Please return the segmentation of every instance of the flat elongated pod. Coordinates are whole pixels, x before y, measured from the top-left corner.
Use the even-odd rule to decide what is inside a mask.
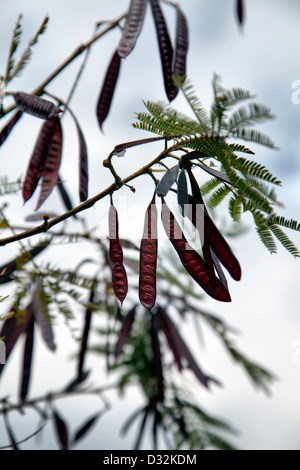
[[[109,256],[111,264],[112,272],[112,280],[114,292],[116,296],[121,303],[122,304],[126,297],[128,289],[128,285],[127,274],[123,262],[123,252],[122,247],[120,243],[118,229],[118,217],[117,210],[111,202],[109,212]]]
[[[120,331],[115,349],[115,357],[117,358],[121,352],[129,337],[131,332],[135,317],[137,306],[134,306],[126,315],[123,320],[122,326]]]
[[[55,185],[59,183],[59,178],[58,174],[61,161],[62,148],[63,138],[61,124],[60,120],[57,116],[55,116],[49,119],[53,120],[54,127],[53,132],[51,140],[47,149],[47,153],[42,176],[42,186],[41,191],[36,208],[38,210],[51,193]]]
[[[163,366],[162,357],[159,338],[159,324],[157,314],[151,314],[151,336],[153,359],[153,375],[156,380],[156,394],[155,392],[156,397],[159,401],[163,402],[164,398],[164,387],[163,370]]]
[[[21,92],[16,93],[12,93],[12,95],[18,108],[22,111],[26,113],[42,119],[48,119],[63,111],[58,108],[55,104],[47,100],[41,98],[37,96]]]
[[[236,0],[236,12],[238,21],[241,27],[243,25],[244,21],[245,12],[244,11],[244,1],[242,0]]]
[[[88,196],[88,155],[86,141],[80,125],[77,118],[71,109],[67,105],[67,109],[71,115],[74,120],[77,132],[79,143],[79,193],[80,201],[82,202],[86,200]],[[61,181],[59,177],[60,185]]]
[[[69,435],[68,428],[66,423],[60,414],[55,410],[53,410],[54,428],[55,426],[56,435],[60,445],[61,450],[68,450],[69,444]]]
[[[31,306],[29,305],[26,310],[24,316],[20,318],[16,316],[17,311],[14,306],[11,312],[11,316],[5,320],[2,326],[0,333],[0,337],[5,339],[4,340],[6,348],[6,364],[7,362],[11,352],[20,336],[26,329],[29,321],[32,316]],[[0,364],[0,375],[5,365],[5,364]]]
[[[178,88],[174,84],[172,77],[173,69],[172,71],[173,61],[173,49],[164,17],[163,13],[160,7],[158,0],[150,0],[156,31],[160,55],[163,73],[165,89],[168,98],[170,102],[174,100],[178,93]]]
[[[26,336],[24,348],[23,365],[21,385],[20,392],[20,400],[23,401],[27,396],[28,391],[29,387],[31,373],[32,359],[33,352],[34,336],[34,317],[32,316],[28,324],[26,332]]]
[[[118,47],[118,53],[121,58],[127,57],[133,49],[136,43],[138,37],[141,31],[143,24],[148,0],[131,0],[129,11],[126,17],[125,24],[123,28],[122,35]]]
[[[155,203],[155,194],[152,200],[146,211],[143,235],[141,243],[140,252],[139,275],[139,298],[142,305],[147,309],[151,310],[155,304],[156,298],[156,280],[157,258],[158,241],[157,238],[157,209]]]
[[[23,114],[23,112],[19,110],[19,111],[16,112],[12,117],[6,124],[2,129],[0,132],[0,146],[2,145],[7,138],[18,121],[19,121]]]
[[[188,46],[188,27],[186,17],[178,5],[176,11],[176,44],[174,57],[173,68],[173,74],[182,77],[186,77],[186,65]]]
[[[43,125],[40,132],[32,154],[29,162],[22,189],[22,192],[24,203],[31,198],[36,189],[38,183],[43,173],[46,159],[55,131],[55,121],[52,119],[48,119]]]
[[[186,206],[189,204],[189,197],[188,192],[186,175],[184,170],[181,170],[179,174],[177,185],[177,200],[179,205],[181,209],[182,215],[186,216],[185,215]]]
[[[191,170],[188,170],[193,196],[194,197],[190,199],[192,207],[196,203],[199,211],[203,211],[204,225],[203,230],[204,240],[211,248],[217,257],[230,274],[234,280],[241,280],[241,268],[239,262],[232,251],[229,245],[209,215],[205,207],[203,199],[197,182]],[[194,220],[190,220],[194,223]]]
[[[96,112],[100,129],[102,130],[103,123],[108,115],[111,105],[119,75],[120,71],[121,58],[116,50],[112,58],[106,73],[100,94],[97,104]]]
[[[119,156],[124,156],[126,150],[129,148],[136,146],[154,142],[160,140],[165,140],[165,141],[181,136],[172,136],[164,135],[166,136],[148,138],[136,140],[119,144],[115,146],[113,150],[110,154],[110,157],[114,155]]]
[[[168,192],[177,179],[179,171],[179,164],[178,164],[168,170],[167,171],[157,186],[156,191],[157,195],[160,197],[165,197]]]
[[[163,225],[170,241],[174,247],[184,267],[190,275],[208,295],[217,300],[227,302],[231,301],[229,292],[219,279],[216,279],[216,288],[212,287],[206,264],[199,254],[189,245],[174,216],[166,204],[162,197],[162,219]]]
[[[39,326],[43,339],[45,343],[49,350],[54,351],[56,350],[56,346],[54,342],[54,335],[48,310],[47,305],[43,300],[43,295],[44,295],[41,282],[37,280],[33,294],[32,303],[32,309],[36,324]]]
[[[72,444],[76,443],[88,433],[96,423],[103,413],[102,412],[98,412],[87,420],[77,431],[75,431],[73,440]]]
[[[189,368],[192,370],[200,382],[206,387],[208,387],[210,382],[213,382],[219,384],[217,380],[204,374],[194,359],[190,351],[183,340],[174,324],[173,323],[167,313],[163,308],[159,307],[157,314],[158,320],[161,325],[165,325],[163,332],[168,331],[167,341],[169,342],[168,338],[172,338],[172,343],[169,344],[172,349],[173,355],[176,349],[176,354],[182,359],[186,360]]]

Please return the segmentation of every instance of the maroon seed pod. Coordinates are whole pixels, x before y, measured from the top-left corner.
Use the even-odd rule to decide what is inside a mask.
[[[58,108],[55,104],[47,100],[41,98],[37,96],[21,92],[16,93],[12,93],[12,95],[18,108],[22,111],[26,113],[42,119],[48,119],[63,111]]]
[[[194,200],[201,205],[204,211],[204,238],[205,242],[209,245],[225,268],[226,268],[234,280],[239,281],[241,278],[241,269],[240,265],[238,261],[227,242],[210,217],[204,205],[203,199],[198,185],[196,180],[191,170],[188,170],[188,173],[192,189],[193,196]]]
[[[14,347],[20,336],[27,328],[29,322],[32,317],[32,312],[31,305],[29,305],[26,310],[25,314],[23,318],[17,318],[16,314],[18,309],[14,306],[11,312],[11,316],[5,320],[2,326],[0,333],[0,338],[4,338],[6,349],[6,363],[7,363],[9,357],[11,352]],[[0,364],[0,376],[2,371],[6,364],[5,364]]]
[[[101,91],[98,101],[97,106],[96,112],[101,131],[102,130],[102,126],[109,112],[117,82],[119,75],[120,69],[121,59],[117,51],[115,51],[108,68]]]
[[[128,290],[128,283],[127,276],[125,268],[123,264],[123,251],[119,240],[118,227],[118,217],[116,209],[111,201],[109,212],[109,255],[112,271],[112,280],[114,292],[116,296],[122,305],[126,297]]]
[[[174,75],[182,77],[186,77],[186,64],[188,45],[188,27],[187,23],[186,18],[179,6],[177,6],[176,11],[177,20],[176,25],[176,44],[174,57],[173,70]]]
[[[23,115],[22,111],[18,110],[20,111],[17,111],[3,128],[0,133],[0,146],[2,145],[9,135],[15,125]]]
[[[22,374],[22,378],[20,392],[20,400],[23,401],[27,396],[29,387],[31,371],[33,351],[34,339],[34,317],[32,316],[27,327],[26,334],[26,338],[24,348],[23,367]]]
[[[168,31],[166,23],[161,9],[158,0],[150,0],[156,31],[160,54],[164,80],[165,90],[168,98],[170,102],[177,96],[178,92],[178,88],[174,84],[172,77],[173,50]]]
[[[155,203],[155,193],[153,199],[147,209],[145,219],[143,237],[141,243],[140,251],[139,298],[141,303],[146,309],[151,310],[155,304],[156,298],[156,279],[157,257],[158,242],[157,237],[157,211]]]
[[[216,281],[216,289],[212,288],[207,268],[205,263],[201,257],[188,243],[178,224],[162,197],[162,220],[165,230],[181,261],[184,267],[191,276],[202,288],[206,293],[217,300],[227,302],[231,301],[230,295],[227,289],[218,278]]]
[[[46,151],[47,152],[42,174],[43,179],[42,183],[42,187],[38,202],[36,208],[38,210],[51,193],[55,185],[59,183],[59,178],[58,173],[61,161],[62,147],[62,140],[63,140],[61,124],[59,117],[55,116],[49,119],[53,122],[53,126],[51,138],[51,141],[49,141]]]
[[[126,17],[125,26],[124,24],[122,35],[118,47],[118,54],[123,58],[127,57],[133,49],[136,43],[138,37],[141,31],[143,25],[145,13],[147,5],[147,0],[131,0],[131,2],[128,14]]]
[[[137,306],[135,305],[127,314],[123,320],[122,326],[120,331],[115,349],[115,357],[117,358],[120,354],[122,351],[123,347],[127,341],[131,331],[134,322],[136,311]]]

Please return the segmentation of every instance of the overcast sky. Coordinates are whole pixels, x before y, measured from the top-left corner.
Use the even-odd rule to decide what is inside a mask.
[[[274,385],[272,398],[255,391],[239,368],[234,366],[223,351],[209,336],[204,346],[197,346],[202,365],[225,384],[224,388],[209,394],[201,392],[200,401],[207,410],[228,420],[241,434],[231,440],[242,449],[300,449],[299,435],[300,415],[299,403],[300,377],[299,345],[300,341],[300,263],[279,247],[279,254],[271,256],[262,245],[252,227],[248,234],[232,242],[244,274],[240,283],[230,283],[233,302],[229,305],[220,305],[211,299],[206,300],[205,307],[225,319],[241,332],[238,341],[239,348],[275,373],[281,379]],[[237,25],[233,0],[187,0],[181,5],[189,20],[190,42],[188,74],[203,104],[209,107],[211,96],[211,82],[214,71],[220,74],[226,87],[243,87],[256,95],[256,100],[269,106],[276,117],[274,121],[262,125],[261,130],[269,134],[279,148],[275,151],[257,147],[255,157],[284,183],[277,195],[286,204],[281,215],[300,220],[300,106],[295,87],[300,77],[300,34],[299,29],[300,3],[296,0],[256,0],[246,1],[246,22],[242,32]],[[92,48],[88,64],[72,101],[72,108],[79,120],[87,140],[90,162],[90,196],[109,185],[112,178],[102,166],[102,161],[116,144],[146,135],[131,128],[135,113],[143,110],[142,100],[166,100],[153,22],[148,8],[145,24],[135,49],[122,65],[120,79],[109,117],[104,126],[104,135],[100,133],[95,114],[95,107],[106,68],[120,37],[120,31],[113,31]],[[4,70],[11,33],[18,15],[22,12],[25,45],[47,13],[50,18],[48,30],[36,47],[31,64],[11,86],[11,91],[31,91],[82,42],[90,39],[97,21],[114,18],[127,9],[128,0],[43,0],[0,0],[1,18],[1,41],[0,74]],[[24,174],[40,125],[29,115],[2,149],[2,173],[13,179]],[[114,433],[122,415],[124,419],[135,399],[128,395],[126,403],[117,402],[113,410],[104,417],[93,436],[82,448],[130,448],[134,435],[128,440],[120,440]],[[62,173],[74,202],[78,203],[77,146],[76,131],[70,118],[65,117],[65,133]],[[66,374],[73,370],[69,363],[58,370],[54,359],[40,345],[40,362],[49,366],[40,380],[33,380],[32,395],[42,390],[41,383],[53,386],[56,380],[62,384]],[[156,144],[151,147],[135,149],[117,162],[120,176],[127,175],[155,156],[161,147]],[[66,99],[81,62],[80,58],[48,87],[51,92]],[[34,210],[36,199],[23,207],[20,196],[14,196],[10,203],[11,219],[20,223]],[[105,201],[90,209],[87,219],[91,227],[98,221],[98,233],[105,236],[105,221],[107,205]],[[152,184],[143,178],[136,186],[136,196],[142,208],[151,198]],[[128,213],[119,221],[123,234],[137,240],[142,224],[142,219],[128,225]],[[8,393],[17,381],[11,367],[14,362],[18,368],[18,358],[16,354],[8,368],[5,383],[1,382],[1,395]],[[43,209],[59,213],[65,210],[54,191]],[[165,11],[172,36],[174,29],[174,10],[166,4]],[[123,192],[115,200],[120,203],[137,204],[133,196]],[[180,96],[171,104],[182,111],[188,111],[184,99]],[[42,445],[55,446],[50,431]],[[73,344],[60,330],[57,334],[67,346]],[[72,254],[65,250],[66,263],[72,267]],[[291,234],[296,243],[300,247],[300,236]],[[20,437],[27,435],[20,421]],[[12,248],[3,248],[2,260]],[[68,353],[63,350],[62,357],[68,359]],[[55,369],[54,379],[48,372]],[[71,405],[66,404],[66,410],[71,410]],[[37,443],[27,443],[27,448]]]

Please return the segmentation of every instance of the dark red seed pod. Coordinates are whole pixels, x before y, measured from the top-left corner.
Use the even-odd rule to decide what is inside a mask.
[[[14,306],[11,312],[11,316],[5,320],[2,326],[0,333],[0,338],[4,338],[6,349],[6,364],[10,354],[21,334],[25,331],[32,316],[32,309],[30,304],[26,309],[24,317],[21,318],[16,316],[17,312],[17,308]],[[0,364],[0,376],[2,371],[5,366],[5,364]]]
[[[118,51],[115,51],[108,68],[101,91],[98,101],[97,106],[96,112],[98,120],[101,129],[102,131],[102,126],[109,112],[120,71],[121,58],[118,53]]]
[[[240,25],[241,26],[243,25],[244,21],[244,4],[243,0],[237,0],[236,7],[237,18]]]
[[[54,121],[51,118],[44,123],[40,132],[33,152],[31,156],[26,174],[23,185],[22,191],[24,203],[31,198],[43,173],[45,163],[49,146],[51,142],[55,129]]]
[[[174,75],[182,77],[186,77],[186,63],[188,47],[188,27],[185,15],[182,11],[178,5],[176,11],[177,15],[176,30],[176,44],[174,57],[173,70]]]
[[[3,128],[0,133],[0,146],[2,145],[9,135],[15,125],[23,115],[23,112],[19,110],[13,116]]]
[[[37,96],[21,92],[15,92],[17,93],[12,93],[12,95],[18,108],[22,111],[26,113],[42,119],[48,119],[63,111],[58,108],[55,104],[47,100],[41,98]]]
[[[111,203],[109,211],[109,256],[111,264],[112,272],[112,280],[114,292],[116,296],[122,305],[126,297],[128,289],[128,283],[127,276],[125,268],[123,264],[123,251],[119,240],[118,227],[118,217],[116,209],[112,203]]]
[[[155,203],[155,194],[146,212],[143,236],[140,249],[140,256],[139,289],[139,298],[141,303],[146,309],[151,310],[155,304],[156,298],[156,279],[157,257],[158,242],[157,237],[157,209]]]
[[[59,183],[59,178],[58,174],[61,161],[62,147],[62,140],[63,140],[61,123],[59,118],[55,116],[50,118],[53,122],[53,131],[51,140],[48,145],[45,163],[44,165],[42,177],[43,177],[42,186],[41,192],[39,198],[36,208],[38,210],[51,193],[55,185]]]
[[[158,0],[150,0],[156,31],[161,60],[163,72],[165,89],[168,98],[170,102],[177,96],[178,92],[178,88],[174,84],[172,77],[173,54],[173,50],[164,16],[159,4]]]
[[[123,320],[122,326],[120,331],[115,349],[115,357],[117,358],[121,352],[123,348],[123,347],[127,341],[131,331],[134,322],[136,311],[137,306],[136,305],[128,312]]]
[[[128,14],[126,17],[125,24],[123,28],[122,35],[118,47],[118,52],[120,57],[124,58],[128,56],[133,49],[135,45],[143,25],[145,13],[147,5],[147,0],[131,0],[131,2]]]
[[[189,245],[177,222],[162,197],[162,219],[165,230],[172,244],[177,252],[184,267],[191,276],[203,289],[206,293],[217,300],[227,302],[231,301],[229,292],[219,279],[216,279],[216,289],[212,288],[206,264],[199,254]]]
[[[212,377],[208,376],[204,373],[196,362],[193,356],[180,335],[176,327],[171,320],[167,313],[163,308],[159,307],[157,312],[157,316],[160,324],[164,332],[174,355],[180,358],[179,364],[181,364],[181,359],[184,359],[187,363],[188,366],[193,372],[198,379],[204,386],[208,388],[210,381],[220,385],[218,381]],[[172,342],[169,341],[169,338],[171,338]],[[178,363],[176,359],[177,365]]]
[[[33,314],[27,327],[26,334],[26,338],[24,348],[23,366],[22,375],[21,387],[20,392],[20,400],[23,401],[27,396],[28,391],[29,387],[31,370],[33,350],[34,338],[34,319]]]
[[[233,279],[237,281],[241,279],[241,268],[238,261],[227,242],[210,217],[205,207],[201,193],[196,180],[191,170],[188,170],[189,179],[191,184],[194,201],[199,204],[204,212],[204,240],[209,245],[225,268],[228,270]]]
[[[164,385],[163,368],[162,357],[159,338],[159,324],[157,314],[151,314],[151,338],[152,342],[153,364],[153,374],[156,379],[157,385],[156,397],[161,403],[164,399]]]

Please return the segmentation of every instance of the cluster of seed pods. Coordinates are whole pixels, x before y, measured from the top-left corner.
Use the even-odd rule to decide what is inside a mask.
[[[175,47],[173,48],[162,9],[158,0],[131,0],[129,10],[122,31],[122,35],[118,45],[112,56],[106,72],[97,103],[96,110],[99,125],[102,131],[103,124],[110,110],[115,91],[120,73],[122,60],[130,54],[135,46],[143,25],[148,2],[150,4],[155,27],[163,75],[164,85],[167,97],[170,102],[177,96],[178,90],[173,81],[172,75],[175,75],[184,80],[186,73],[186,67],[188,47],[188,27],[185,15],[177,3],[173,5],[176,7],[176,24]]]
[[[63,133],[59,114],[63,111],[53,103],[37,96],[22,92],[11,93],[18,109],[12,117],[0,132],[0,146],[4,143],[7,138],[24,113],[29,114],[45,121],[40,131],[29,162],[23,184],[22,191],[23,199],[25,204],[32,197],[40,180],[42,188],[36,208],[38,210],[50,194],[55,186],[57,186],[67,210],[72,209],[72,204],[59,175],[59,170],[61,163],[63,139]],[[79,198],[82,203],[88,196],[88,159],[87,148],[84,136],[78,121],[73,112],[66,106],[74,120],[77,132],[79,144]]]

